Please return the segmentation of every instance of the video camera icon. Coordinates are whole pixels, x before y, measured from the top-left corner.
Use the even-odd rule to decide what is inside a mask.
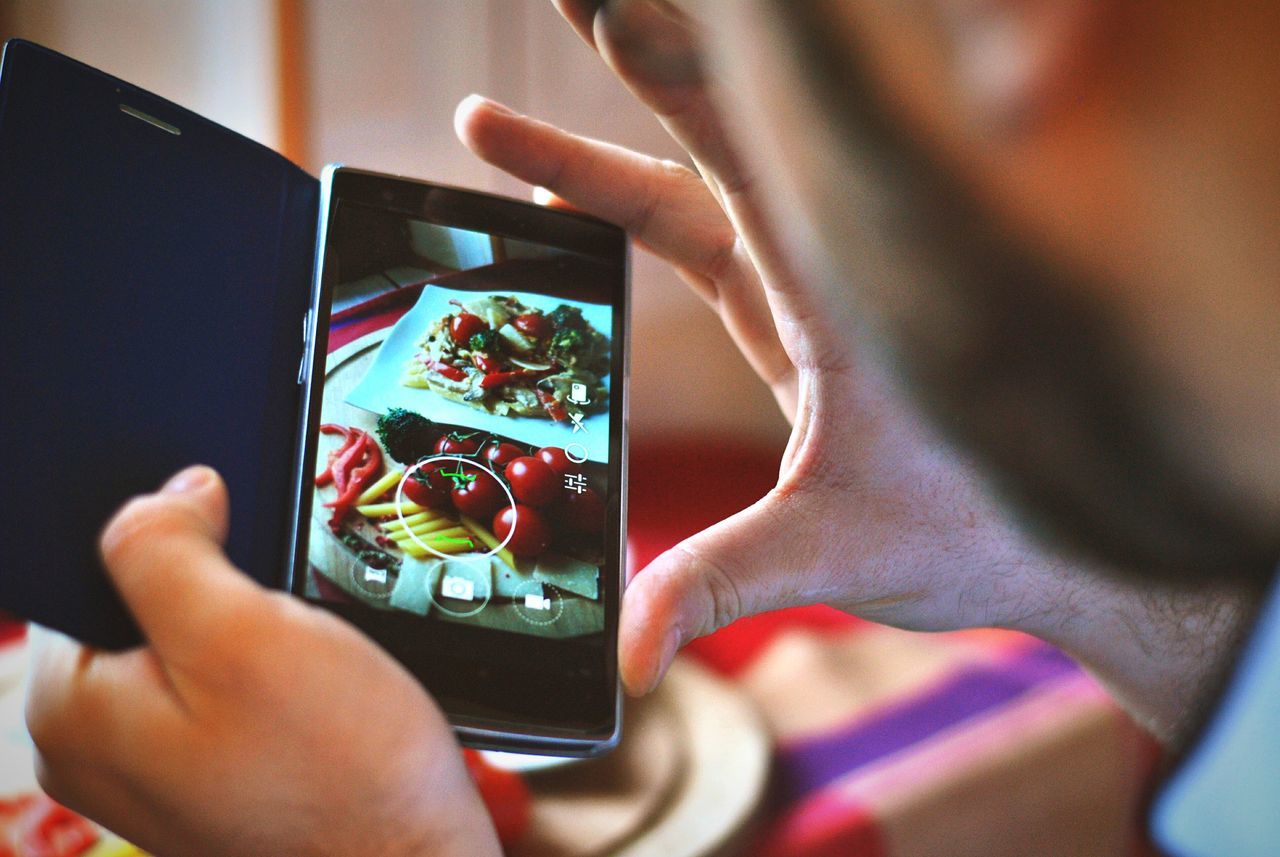
[[[552,625],[563,615],[565,608],[565,600],[563,594],[554,585],[536,580],[526,581],[518,585],[512,595],[512,604],[515,614],[531,625],[544,627]]]

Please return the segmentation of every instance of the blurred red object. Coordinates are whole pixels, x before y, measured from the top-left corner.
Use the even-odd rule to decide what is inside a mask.
[[[42,794],[28,794],[16,798],[0,801],[0,857],[77,857],[87,851],[99,841],[99,834],[90,822]]]
[[[0,612],[0,646],[14,642],[25,636],[26,627],[24,622],[1,611]]]
[[[481,754],[468,748],[464,753],[464,757],[482,799],[494,823],[499,839],[504,846],[509,846],[518,840],[529,827],[532,811],[532,798],[528,787],[523,778],[517,773],[500,769],[486,762]]]
[[[642,568],[663,552],[688,537],[744,509],[766,494],[777,482],[783,450],[706,438],[697,440],[653,442],[633,441],[629,465],[628,538],[637,568]],[[824,605],[783,610],[742,619],[716,633],[693,642],[686,649],[706,665],[725,675],[733,675],[780,631],[798,625],[814,631],[841,631],[862,621]]]
[[[770,490],[777,482],[782,450],[741,443],[704,438],[697,440],[633,441],[629,461],[628,534],[639,567],[643,567],[663,551],[685,538],[747,507]]]

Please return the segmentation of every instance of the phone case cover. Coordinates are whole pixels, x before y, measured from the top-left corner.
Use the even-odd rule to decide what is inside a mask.
[[[318,181],[280,156],[196,114],[47,49],[16,40],[6,44],[0,75],[0,407],[5,425],[0,488],[0,608],[106,648],[136,644],[139,632],[108,582],[96,552],[96,537],[109,516],[131,495],[155,490],[173,472],[197,461],[217,467],[230,487],[232,515],[228,552],[233,561],[266,586],[280,585],[286,560],[299,400],[297,383],[314,258]]]

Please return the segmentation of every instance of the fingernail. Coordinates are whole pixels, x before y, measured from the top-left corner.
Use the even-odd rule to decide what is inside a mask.
[[[186,493],[198,490],[208,484],[213,477],[212,469],[203,465],[196,465],[182,470],[169,479],[161,489],[161,493]]]
[[[498,102],[479,94],[473,93],[466,98],[478,104],[483,105],[494,112],[509,116],[513,116],[517,115],[513,110]]]

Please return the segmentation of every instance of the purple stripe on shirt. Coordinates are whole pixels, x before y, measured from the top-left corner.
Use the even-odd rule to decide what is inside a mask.
[[[961,722],[998,707],[1051,680],[1080,670],[1078,666],[1054,647],[1039,644],[1004,663],[968,667],[902,701],[886,707],[839,730],[781,746],[776,760],[780,799],[791,802],[864,765],[904,749]]]

